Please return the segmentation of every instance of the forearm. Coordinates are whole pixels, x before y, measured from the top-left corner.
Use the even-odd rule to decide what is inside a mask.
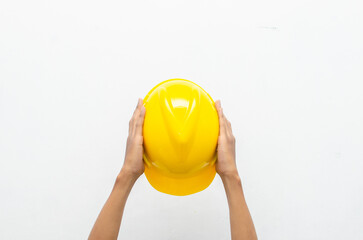
[[[124,207],[129,194],[136,180],[137,179],[124,171],[121,171],[116,180],[112,191],[109,197],[101,211],[91,232],[88,240],[110,240],[117,239],[122,218]]]
[[[225,189],[227,197],[229,207],[230,217],[231,230],[232,240],[256,240],[257,238],[253,222],[246,203],[242,187],[241,180],[237,172],[226,176],[221,176]]]

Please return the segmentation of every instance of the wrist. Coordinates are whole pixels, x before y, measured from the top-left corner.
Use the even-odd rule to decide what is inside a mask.
[[[127,198],[127,197],[131,191],[137,179],[132,175],[129,174],[129,173],[122,170],[121,170],[119,174],[117,175],[116,180],[114,184],[112,192],[118,196],[124,196],[125,202]]]
[[[134,167],[132,166],[127,165],[129,164],[124,164],[120,171],[119,175],[122,174],[130,178],[138,180],[137,179],[142,175],[143,171],[142,172]]]
[[[235,182],[240,183],[241,181],[240,177],[237,170],[233,171],[224,173],[220,174],[222,173],[219,174],[221,178],[221,179],[224,183],[227,182]]]
[[[221,177],[225,190],[228,200],[231,200],[231,196],[238,194],[241,194],[242,198],[244,198],[243,194],[242,183],[238,173],[233,173],[235,174],[229,174],[221,176]]]
[[[125,168],[122,168],[118,175],[116,179],[116,183],[129,184],[133,185],[136,181],[140,175],[133,172]]]
[[[235,178],[239,177],[239,174],[237,168],[229,168],[231,169],[226,169],[223,171],[217,171],[220,176],[222,180],[226,178]]]

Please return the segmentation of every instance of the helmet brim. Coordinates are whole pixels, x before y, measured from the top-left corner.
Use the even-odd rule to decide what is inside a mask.
[[[145,175],[150,184],[157,190],[163,193],[178,196],[183,196],[193,194],[202,191],[208,187],[213,181],[216,174],[215,164],[211,164],[207,167],[203,168],[203,171],[194,176],[183,178],[174,178],[163,174],[154,167],[150,165],[145,164]]]

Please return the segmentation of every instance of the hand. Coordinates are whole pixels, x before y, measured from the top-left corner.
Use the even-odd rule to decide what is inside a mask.
[[[230,175],[238,175],[235,159],[235,138],[232,133],[231,123],[228,121],[223,113],[223,108],[222,110],[221,104],[219,100],[215,101],[215,106],[217,110],[219,119],[219,132],[217,152],[216,170],[218,174],[222,177]]]
[[[124,172],[129,174],[137,179],[144,172],[143,151],[143,137],[142,133],[145,114],[145,108],[143,105],[142,99],[139,98],[137,106],[129,123],[129,134],[127,140],[125,159],[121,172]]]

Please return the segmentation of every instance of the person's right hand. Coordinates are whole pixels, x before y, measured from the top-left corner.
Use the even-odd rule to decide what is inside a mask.
[[[219,119],[219,132],[217,152],[216,170],[218,174],[222,177],[230,175],[238,175],[236,164],[235,153],[235,138],[232,133],[231,123],[228,121],[223,113],[223,110],[221,106],[220,100],[215,101],[215,106],[217,110]]]

